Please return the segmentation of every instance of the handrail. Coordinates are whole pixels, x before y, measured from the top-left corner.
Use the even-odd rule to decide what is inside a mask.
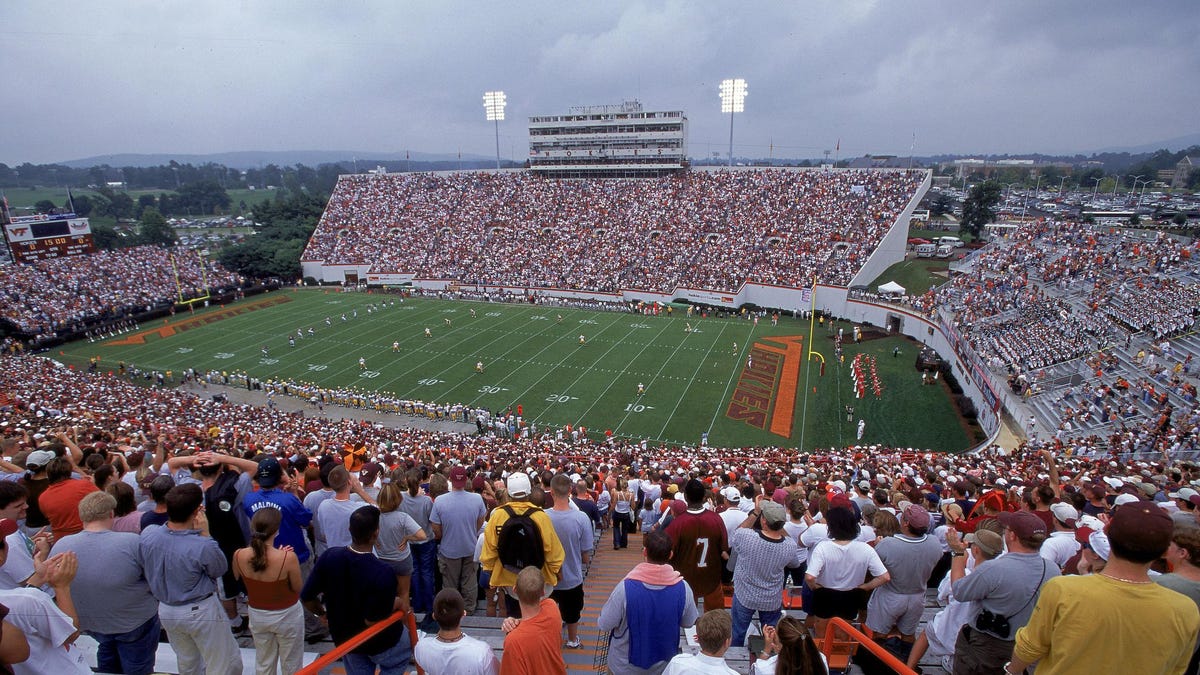
[[[899,675],[916,675],[916,673],[889,651],[845,620],[839,617],[832,617],[827,624],[821,649],[828,659],[834,639],[834,632],[835,628],[846,634],[850,639],[860,644],[881,660],[883,664]]]
[[[410,640],[414,648],[417,642],[417,633],[415,617],[413,613],[398,610],[382,621],[373,624],[361,632],[332,650],[322,655],[307,666],[298,671],[297,675],[317,675],[320,671],[336,662],[343,656],[364,643],[398,621],[404,620],[408,629]],[[424,675],[424,671],[414,660],[418,675]]]

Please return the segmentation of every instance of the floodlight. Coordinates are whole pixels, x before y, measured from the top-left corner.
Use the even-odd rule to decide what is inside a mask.
[[[506,97],[504,91],[491,91],[485,93],[483,97],[487,121],[501,121],[505,120],[504,111],[506,104]]]
[[[719,92],[722,103],[721,112],[730,114],[730,133],[728,163],[732,168],[733,132],[733,123],[734,113],[744,112],[744,100],[748,92],[747,83],[743,78],[724,79],[719,86]]]
[[[734,79],[726,79],[721,82],[719,89],[722,106],[721,113],[739,113],[744,112],[744,101],[748,92],[746,80],[740,78]]]
[[[498,134],[498,122],[505,120],[504,111],[506,104],[506,97],[504,91],[490,91],[484,93],[483,98],[487,121],[493,121],[495,126],[496,150],[496,165],[498,171],[501,167]]]

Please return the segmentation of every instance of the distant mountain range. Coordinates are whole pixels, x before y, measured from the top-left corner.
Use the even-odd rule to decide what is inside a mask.
[[[1200,133],[1197,133],[1162,141],[1135,146],[1106,148],[1095,152],[1100,153],[1127,153],[1131,154],[1150,153],[1163,149],[1175,152],[1200,145]]]
[[[454,162],[460,161],[467,163],[491,162],[494,158],[486,155],[464,154],[461,158],[455,153],[298,150],[294,151],[248,151],[202,154],[177,154],[165,153],[143,154],[129,153],[93,156],[56,163],[73,168],[88,168],[99,165],[108,165],[114,167],[149,167],[169,164],[172,160],[182,164],[200,165],[211,163],[238,169],[260,168],[272,163],[282,167],[302,164],[312,167],[337,163],[349,169],[356,161],[359,172],[374,168],[376,163],[392,163],[410,161],[415,163]],[[1045,158],[1112,153],[1144,154],[1164,149],[1175,152],[1200,144],[1200,132],[1171,139],[1134,146],[1101,148],[1089,153],[1060,154],[1035,153]],[[948,154],[921,159],[942,159],[958,157],[979,157],[979,153]]]
[[[143,154],[129,153],[94,156],[56,163],[73,168],[87,168],[104,164],[114,167],[148,167],[166,165],[173,160],[181,164],[201,165],[207,163],[217,164],[237,169],[260,168],[269,164],[274,164],[281,167],[302,164],[313,167],[323,164],[339,163],[347,167],[357,161],[360,172],[374,167],[373,162],[453,162],[459,159],[457,154],[349,151],[300,150],[296,151],[248,151],[202,154],[175,154],[165,153]],[[465,154],[460,158],[465,162],[494,161],[493,157]]]

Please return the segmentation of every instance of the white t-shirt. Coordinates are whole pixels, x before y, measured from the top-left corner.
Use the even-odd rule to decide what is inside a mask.
[[[30,648],[30,656],[24,663],[12,665],[15,675],[43,675],[48,672],[57,675],[92,675],[84,654],[74,643],[63,649],[64,643],[76,630],[71,618],[61,611],[50,597],[40,590],[20,588],[0,592],[0,601],[11,610],[6,619],[24,632]]]
[[[834,590],[851,590],[864,583],[868,571],[874,576],[880,576],[888,572],[874,548],[862,542],[854,541],[842,545],[830,540],[819,544],[812,553],[806,573],[814,577],[821,586]]]
[[[489,644],[464,634],[460,640],[447,643],[437,639],[436,635],[421,633],[413,652],[415,659],[428,675],[497,675],[499,671],[499,662]]]
[[[709,656],[702,653],[691,654],[683,653],[673,657],[662,672],[662,675],[737,675],[737,671],[729,667],[722,657]]]
[[[808,548],[800,543],[800,537],[809,527],[803,520],[796,522],[790,520],[784,524],[784,529],[788,538],[792,541],[796,543],[797,548],[795,561],[791,567],[798,567],[808,560],[809,553]]]

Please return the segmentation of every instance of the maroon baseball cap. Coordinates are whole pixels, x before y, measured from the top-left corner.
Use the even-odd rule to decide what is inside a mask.
[[[449,478],[452,485],[457,488],[465,487],[468,479],[467,471],[461,466],[456,466],[450,471]]]
[[[901,514],[910,527],[920,530],[928,529],[931,520],[928,512],[924,508],[917,504],[910,504]]]
[[[18,525],[16,521],[8,518],[0,519],[0,537],[6,537],[14,533],[18,530]]]
[[[1128,550],[1143,551],[1160,555],[1166,552],[1174,533],[1174,520],[1154,502],[1138,502],[1124,505],[1115,510],[1105,530],[1109,540]]]
[[[1037,534],[1047,535],[1047,527],[1041,519],[1029,511],[1018,511],[1016,512],[1004,512],[998,515],[999,521],[1007,528],[1013,531],[1019,539],[1028,539]]]

